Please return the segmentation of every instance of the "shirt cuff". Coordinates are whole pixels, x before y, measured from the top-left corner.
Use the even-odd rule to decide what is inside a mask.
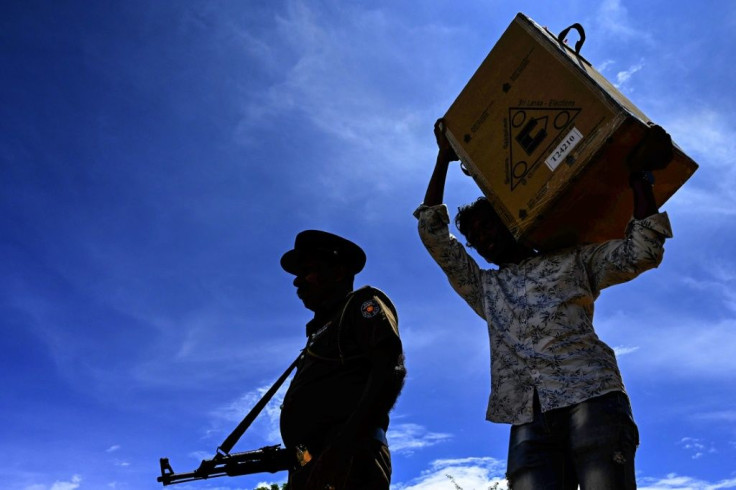
[[[653,231],[666,238],[671,238],[673,236],[669,219],[666,211],[661,213],[655,214],[640,220],[633,220],[633,222],[639,226]]]
[[[433,220],[439,220],[441,224],[448,225],[450,221],[448,208],[445,204],[441,204],[432,206],[422,204],[414,211],[413,216],[418,219]]]

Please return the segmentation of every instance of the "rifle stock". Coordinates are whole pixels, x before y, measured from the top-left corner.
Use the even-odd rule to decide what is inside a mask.
[[[198,480],[226,476],[235,476],[266,472],[273,473],[286,470],[293,466],[295,462],[295,455],[292,451],[282,448],[278,445],[264,447],[253,451],[228,454],[217,454],[213,459],[203,460],[198,468],[192,472],[180,473],[174,472],[167,458],[160,458],[161,476],[156,479],[164,486]]]

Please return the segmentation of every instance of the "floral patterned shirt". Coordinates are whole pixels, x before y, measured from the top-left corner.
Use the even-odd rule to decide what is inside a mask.
[[[612,391],[625,391],[613,350],[598,338],[592,324],[594,302],[603,288],[631,280],[644,271],[658,266],[662,259],[664,239],[672,236],[668,217],[665,212],[629,222],[624,239],[579,246],[529,258],[517,264],[506,264],[496,269],[481,269],[465,248],[449,231],[449,214],[445,205],[429,206],[422,205],[414,212],[419,221],[419,234],[426,248],[446,274],[453,288],[487,323],[490,340],[491,390],[486,416],[490,422],[521,424],[533,421],[533,392],[537,390],[543,411],[572,405]]]

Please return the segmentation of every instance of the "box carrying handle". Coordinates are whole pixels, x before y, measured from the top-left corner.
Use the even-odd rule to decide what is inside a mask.
[[[570,30],[574,29],[578,31],[580,38],[575,45],[575,54],[579,55],[582,46],[586,38],[584,30],[580,23],[576,23],[562,30],[557,37],[558,41],[561,45],[564,44],[566,38]]]

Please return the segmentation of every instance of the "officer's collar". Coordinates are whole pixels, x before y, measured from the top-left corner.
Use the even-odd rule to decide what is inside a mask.
[[[306,326],[306,334],[309,336],[327,323],[332,317],[337,309],[343,305],[348,297],[353,293],[351,292],[344,294],[340,294],[337,298],[327,301],[320,306],[315,312],[313,319],[308,322]]]

